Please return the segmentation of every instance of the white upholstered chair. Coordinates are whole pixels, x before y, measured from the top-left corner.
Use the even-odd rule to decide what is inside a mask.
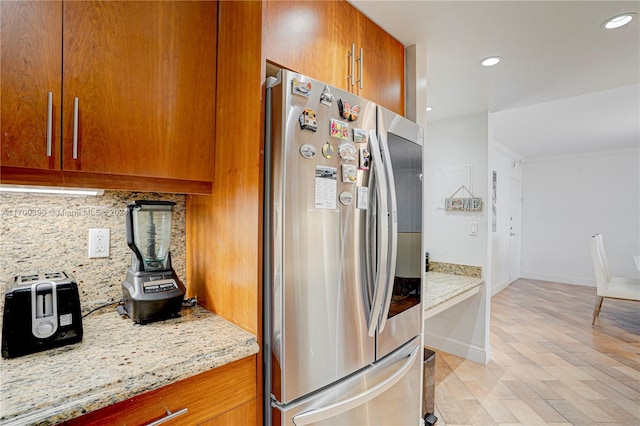
[[[604,247],[602,234],[597,234],[592,237],[591,246],[591,253],[595,271],[597,287],[597,297],[594,309],[593,316],[592,325],[594,325],[600,311],[604,298],[621,299],[635,301],[640,301],[640,279],[635,278],[611,277],[608,264],[608,259]]]

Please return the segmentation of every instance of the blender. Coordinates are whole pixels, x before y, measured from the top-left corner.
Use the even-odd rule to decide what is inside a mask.
[[[171,265],[170,245],[173,207],[176,203],[169,201],[160,201],[138,200],[127,205],[125,218],[127,243],[132,251],[130,267],[122,284],[123,298],[124,305],[119,307],[119,312],[128,316],[136,323],[142,324],[178,316],[186,289],[177,276]]]

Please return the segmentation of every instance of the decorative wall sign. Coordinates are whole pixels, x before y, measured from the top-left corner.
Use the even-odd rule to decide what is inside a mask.
[[[292,81],[292,92],[297,95],[303,96],[309,98],[312,87],[312,84],[309,82],[301,82],[295,78]]]
[[[475,197],[471,191],[470,191],[463,185],[448,198],[445,199],[445,211],[482,211],[482,202],[481,198]],[[469,198],[456,198],[457,193],[462,190],[463,189],[472,196]]]

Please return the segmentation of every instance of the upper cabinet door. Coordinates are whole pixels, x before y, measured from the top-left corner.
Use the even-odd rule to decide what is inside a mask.
[[[400,114],[404,114],[404,46],[393,38],[346,1],[286,1],[268,0],[267,5],[265,41],[266,59],[277,65],[304,74],[378,103]],[[359,83],[358,79],[362,79],[362,90]]]
[[[404,46],[364,15],[360,15],[358,23],[358,41],[360,49],[356,46],[356,58],[363,56],[360,60],[356,62],[356,77],[363,80],[357,84],[354,92],[365,98],[369,99],[399,114],[404,116]]]
[[[69,1],[64,3],[63,72],[64,103],[63,108],[63,168],[67,170],[193,180],[212,180],[215,120],[216,36],[217,5],[215,1],[140,2],[126,1]]]
[[[319,80],[347,91],[346,78],[347,72],[346,65],[347,61],[346,52],[339,47],[340,39],[345,35],[338,35],[340,18],[336,16],[337,1],[290,1],[268,0],[266,6],[266,29],[264,33],[266,59],[279,67],[286,68]]]
[[[0,125],[1,145],[0,162],[2,166],[28,167],[42,169],[55,169],[60,167],[60,126],[62,49],[62,3],[58,1],[0,1],[0,38],[1,44],[0,81],[1,116]]]

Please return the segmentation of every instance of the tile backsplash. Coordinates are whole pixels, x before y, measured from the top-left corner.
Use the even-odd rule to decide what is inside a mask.
[[[72,273],[78,285],[83,313],[102,305],[120,300],[122,296],[121,284],[130,265],[131,251],[126,243],[125,218],[125,207],[128,202],[142,199],[174,201],[178,204],[174,207],[171,246],[172,264],[179,278],[186,284],[185,199],[185,195],[114,191],[105,191],[104,195],[84,197],[18,193],[0,193],[0,278],[3,283],[9,283],[15,275],[50,272],[62,270]],[[91,228],[110,228],[110,257],[88,259],[88,235]],[[4,294],[6,287],[2,286],[0,305],[4,305]]]

